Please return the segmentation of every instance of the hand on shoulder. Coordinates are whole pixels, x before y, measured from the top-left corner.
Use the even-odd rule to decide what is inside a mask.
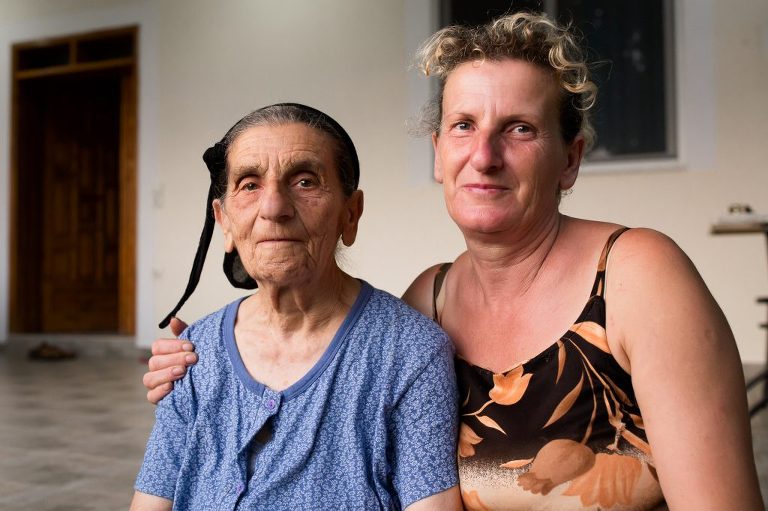
[[[173,338],[158,338],[152,342],[152,356],[148,361],[148,371],[143,378],[143,384],[148,389],[147,400],[155,405],[173,390],[173,382],[181,378],[186,373],[187,367],[197,362],[197,356],[194,352],[194,346],[190,341]],[[184,321],[172,317],[170,324],[172,334],[177,337],[188,327]]]

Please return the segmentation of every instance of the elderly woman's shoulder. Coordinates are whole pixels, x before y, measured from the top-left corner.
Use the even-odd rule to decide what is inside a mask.
[[[411,305],[402,299],[397,297],[386,291],[380,289],[374,288],[372,299],[373,304],[381,313],[385,313],[388,318],[395,323],[407,324],[412,323],[421,327],[440,330],[436,324],[421,311]]]
[[[363,360],[378,372],[384,375],[401,374],[417,374],[426,366],[442,360],[447,369],[450,365],[454,355],[453,346],[448,337],[436,323],[386,291],[374,289],[355,330],[354,337],[360,341],[352,343],[360,353],[355,360]]]
[[[374,289],[370,305],[370,313],[374,316],[381,327],[402,333],[400,338],[404,339],[409,338],[414,342],[425,338],[429,343],[441,342],[448,340],[444,333],[435,322],[402,300],[387,292],[379,289]]]

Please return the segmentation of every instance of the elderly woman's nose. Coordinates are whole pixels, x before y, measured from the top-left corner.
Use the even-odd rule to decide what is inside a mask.
[[[282,184],[272,183],[265,186],[262,192],[259,213],[264,218],[275,220],[292,217],[294,213],[294,206],[288,190]]]
[[[480,132],[475,135],[471,150],[470,162],[474,169],[480,172],[492,171],[501,167],[503,162],[498,138],[493,134],[488,134]]]

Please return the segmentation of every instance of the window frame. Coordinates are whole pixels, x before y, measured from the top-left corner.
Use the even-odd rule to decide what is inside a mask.
[[[665,6],[671,16],[665,15],[668,30],[673,31],[672,44],[668,51],[667,65],[672,69],[667,83],[672,94],[667,94],[667,113],[675,117],[667,136],[675,142],[675,155],[646,157],[640,156],[598,161],[582,161],[581,172],[585,174],[672,171],[711,171],[715,163],[715,102],[713,48],[713,0],[665,0]],[[405,2],[406,46],[409,64],[419,44],[438,28],[440,23],[440,0],[429,0],[422,2]],[[432,142],[410,137],[407,149],[409,181],[413,184],[422,184],[432,181],[431,174],[423,170],[433,166]],[[434,79],[426,79],[414,70],[408,74],[407,93],[407,112],[415,117],[432,92]],[[545,0],[545,8],[554,4],[554,0]]]

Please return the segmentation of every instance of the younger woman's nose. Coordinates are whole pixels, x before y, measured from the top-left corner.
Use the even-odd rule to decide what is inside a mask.
[[[470,162],[473,168],[479,172],[491,172],[502,167],[502,160],[498,137],[492,134],[477,132],[473,142]]]

